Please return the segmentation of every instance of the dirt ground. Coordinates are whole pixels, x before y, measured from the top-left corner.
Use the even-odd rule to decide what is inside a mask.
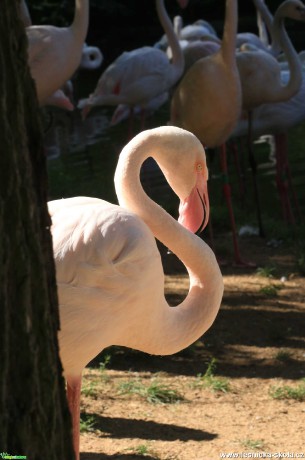
[[[101,355],[85,370],[81,407],[82,417],[81,460],[129,459],[196,460],[226,458],[305,458],[305,291],[305,280],[296,270],[295,257],[284,243],[276,247],[256,237],[241,240],[242,254],[262,267],[271,266],[277,267],[272,277],[260,276],[255,269],[233,268],[231,262],[223,269],[225,291],[220,312],[212,328],[195,344],[182,352],[170,357],[154,357],[130,350],[110,348]],[[188,279],[173,255],[165,257],[166,291],[170,303],[178,303],[187,293]],[[148,388],[158,388],[174,398],[173,402],[150,403]]]

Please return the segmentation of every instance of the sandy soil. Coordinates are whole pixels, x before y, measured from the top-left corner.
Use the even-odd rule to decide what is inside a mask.
[[[256,237],[242,242],[245,257],[254,261],[260,266],[277,266],[272,278],[259,276],[254,269],[236,269],[230,264],[222,269],[225,283],[225,292],[220,312],[213,326],[197,343],[180,353],[170,357],[152,357],[138,352],[113,347],[105,351],[85,370],[81,408],[84,430],[81,435],[81,460],[123,459],[197,460],[225,458],[232,453],[237,458],[298,458],[305,458],[305,333],[305,278],[300,276],[295,269],[295,258],[285,244],[275,249]],[[187,292],[188,280],[177,261],[171,255],[165,262],[167,296],[171,302],[179,302]],[[147,389],[153,386],[171,391],[175,400],[180,395],[181,399],[170,403],[149,403]],[[211,377],[203,377],[209,367]],[[106,356],[110,356],[110,362],[106,364]]]

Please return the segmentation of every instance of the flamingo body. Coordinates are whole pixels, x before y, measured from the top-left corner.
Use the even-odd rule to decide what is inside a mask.
[[[171,69],[171,65],[165,53],[155,48],[147,47],[143,47],[129,52],[125,52],[116,59],[116,61],[107,68],[99,81],[95,93],[98,95],[90,97],[92,105],[97,105],[103,101],[112,105],[116,105],[116,101],[129,105],[143,105],[150,99],[165,91],[171,84],[173,77]]]
[[[26,32],[28,40],[28,61],[32,77],[35,81],[38,98],[40,105],[44,105],[46,101],[52,94],[63,86],[67,80],[69,80],[80,64],[83,48],[84,40],[87,32],[89,16],[89,0],[76,0],[75,13],[73,23],[68,27],[55,27],[51,25],[32,26],[26,27]]]
[[[156,5],[158,16],[167,35],[172,49],[173,60],[170,62],[166,54],[157,48],[146,46],[129,52],[125,52],[116,59],[105,71],[99,79],[96,89],[90,97],[79,102],[79,108],[84,109],[84,115],[94,106],[103,105],[114,105],[125,104],[131,107],[138,105],[144,108],[151,99],[168,90],[175,84],[182,74],[184,66],[184,61],[182,52],[179,46],[178,40],[174,32],[172,24],[165,9],[164,0],[156,0]],[[186,3],[179,0],[182,6]]]
[[[84,367],[102,350],[112,344],[130,346],[141,349],[140,336],[147,333],[148,323],[143,331],[137,330],[140,325],[146,323],[145,317],[153,304],[164,303],[164,278],[160,256],[152,233],[139,217],[123,208],[95,198],[77,197],[69,199],[57,200],[49,203],[49,211],[52,216],[54,248],[60,309],[61,327],[59,334],[61,357],[65,371],[69,377],[79,375]]]
[[[305,106],[304,102],[305,92],[305,81],[304,70],[303,75],[302,84],[297,94],[287,101],[263,104],[253,110],[252,117],[252,132],[253,140],[263,135],[281,133],[286,131],[290,128],[305,120]],[[239,120],[232,134],[232,137],[238,137],[247,135],[248,131],[248,120],[246,116],[239,119]],[[285,71],[281,71],[281,79],[283,84],[287,84],[289,77],[289,72]]]
[[[219,51],[212,55],[199,59],[186,73],[176,89],[171,102],[171,121],[176,125],[193,132],[202,142],[207,147],[218,147],[226,141],[238,120],[241,108],[241,87],[235,59],[235,46],[237,23],[237,2],[233,0],[226,0],[226,14],[224,36]]]
[[[285,0],[278,8],[275,14],[272,26],[273,34],[276,39],[276,44],[281,46],[288,61],[290,70],[290,77],[286,85],[283,85],[281,78],[281,67],[279,63],[272,55],[261,50],[239,52],[236,56],[238,69],[240,76],[242,91],[242,105],[244,110],[250,110],[264,103],[278,102],[288,100],[297,93],[301,85],[302,80],[301,61],[292,44],[285,30],[284,21],[286,17],[301,21],[305,21],[305,6],[300,0]]]
[[[69,407],[72,415],[74,444],[77,460],[79,456],[79,404],[82,370],[104,347],[115,344],[133,348],[154,354],[172,354],[186,347],[201,336],[212,324],[218,312],[223,292],[222,277],[214,254],[202,240],[191,232],[201,228],[207,224],[209,213],[207,182],[208,175],[204,150],[201,144],[193,134],[175,127],[161,127],[141,133],[129,142],[120,155],[115,175],[115,185],[120,207],[95,198],[78,197],[48,202],[52,221],[52,231],[58,291],[61,328],[59,335],[60,354],[67,383]],[[140,167],[149,156],[153,156],[166,176],[168,182],[180,199],[180,224],[146,195],[140,183]],[[181,259],[187,268],[190,278],[190,292],[184,301],[174,308],[170,307],[164,297],[164,275],[160,256],[154,239],[157,238]]]
[[[152,115],[155,112],[163,105],[167,102],[169,95],[167,91],[158,95],[153,98],[146,104],[145,109],[146,116]],[[128,105],[124,104],[118,105],[113,114],[110,125],[114,126],[118,124],[129,117],[129,113],[130,111]],[[134,106],[134,115],[141,115],[142,109],[141,111],[141,106]]]

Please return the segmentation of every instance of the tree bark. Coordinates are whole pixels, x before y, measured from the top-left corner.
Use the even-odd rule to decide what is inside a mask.
[[[13,455],[23,455],[30,459],[70,460],[74,457],[71,436],[71,423],[65,396],[64,382],[58,352],[57,333],[59,321],[56,285],[50,228],[51,223],[47,209],[47,177],[38,104],[34,84],[29,72],[26,53],[27,41],[18,13],[19,0],[1,0],[0,5],[0,233],[1,237],[0,252],[0,451]]]

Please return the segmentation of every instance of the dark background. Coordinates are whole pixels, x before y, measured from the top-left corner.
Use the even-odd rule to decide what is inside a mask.
[[[124,51],[128,51],[146,45],[153,45],[163,35],[163,31],[158,21],[154,0],[90,0],[90,21],[86,44],[99,46],[104,55],[104,67]],[[189,0],[188,8],[181,10],[175,0],[165,0],[166,7],[170,17],[180,14],[183,18],[185,25],[191,23],[200,18],[210,21],[221,38],[223,25],[225,10],[225,0]],[[61,2],[57,0],[28,0],[28,4],[32,18],[34,24],[51,24],[59,26],[69,25],[73,18],[74,0],[65,0]],[[252,32],[257,33],[256,20],[256,10],[251,0],[239,0],[239,32]],[[287,29],[298,51],[305,49],[305,42],[304,38],[305,24],[287,21]],[[267,0],[266,3],[273,14],[277,8],[282,2],[278,0]]]

